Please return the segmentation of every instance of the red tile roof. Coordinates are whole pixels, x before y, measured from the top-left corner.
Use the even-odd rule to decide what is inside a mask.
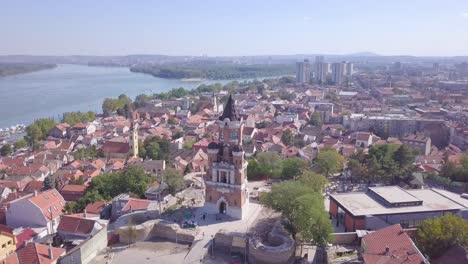
[[[28,200],[40,208],[43,214],[47,219],[51,220],[63,214],[62,211],[65,205],[65,201],[60,193],[57,190],[53,189],[51,190],[45,191],[35,196],[30,197]]]
[[[43,181],[32,181],[28,183],[27,184],[23,190],[24,192],[33,193],[35,191],[41,191],[43,188]]]
[[[8,264],[12,263],[27,264],[48,264],[52,263],[57,260],[60,256],[64,254],[66,250],[61,248],[51,247],[52,253],[53,258],[51,260],[49,253],[49,248],[48,246],[36,243],[29,243],[23,248],[17,251],[13,254],[7,257],[6,261]]]
[[[103,201],[98,201],[87,205],[85,209],[86,212],[91,214],[100,215],[101,211],[108,205]]]
[[[130,198],[121,211],[125,212],[126,211],[140,210],[147,209],[151,201],[142,199],[138,199]]]
[[[17,249],[21,248],[25,245],[26,241],[30,241],[32,239],[37,236],[37,233],[33,230],[29,228],[25,228],[21,233],[16,236],[17,242],[16,246]]]
[[[118,142],[108,141],[103,144],[102,149],[104,153],[115,153],[126,154],[130,151],[130,147],[129,143],[125,142]]]
[[[93,230],[94,226],[96,222],[93,220],[80,217],[72,216],[62,216],[58,228],[57,227],[58,232],[76,233],[81,234],[90,234]]]
[[[364,236],[362,240],[363,255],[364,263],[372,263],[393,264],[399,263],[412,264],[410,263],[419,264],[424,260],[425,260],[411,239],[398,223],[395,225],[389,226]],[[389,250],[387,254],[386,253],[387,246]]]

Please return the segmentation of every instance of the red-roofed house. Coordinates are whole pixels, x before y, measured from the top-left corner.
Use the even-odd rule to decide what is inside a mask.
[[[58,234],[62,239],[66,241],[75,240],[83,240],[88,238],[93,235],[103,227],[101,224],[94,220],[76,216],[66,215],[61,217],[60,223],[57,229]]]
[[[362,239],[361,246],[364,263],[369,264],[381,263],[384,264],[399,264],[397,263],[414,264],[429,263],[422,254],[408,235],[399,224],[386,227],[372,233],[365,235]]]
[[[116,219],[122,215],[136,211],[145,211],[156,210],[159,208],[157,202],[155,201],[143,199],[139,199],[128,197],[130,196],[126,194],[122,194],[113,199],[112,204],[112,219]]]
[[[55,264],[60,257],[65,255],[66,250],[61,248],[51,247],[42,244],[34,243],[29,243],[23,248],[17,251],[6,258],[6,263],[11,264]]]
[[[64,186],[63,186],[61,190],[60,189],[60,194],[63,196],[64,200],[68,202],[72,201],[76,201],[81,197],[83,196],[88,186],[82,185],[69,184]]]
[[[29,193],[34,193],[35,191],[39,192],[42,191],[43,187],[43,181],[32,181],[28,182],[23,191]]]
[[[6,212],[6,222],[8,226],[15,227],[25,227],[36,228],[45,227],[47,235],[54,233],[59,223],[60,216],[64,213],[62,211],[65,205],[65,201],[61,195],[57,190],[53,189],[38,194],[37,192],[20,198],[11,202]],[[40,235],[46,235],[45,233]]]

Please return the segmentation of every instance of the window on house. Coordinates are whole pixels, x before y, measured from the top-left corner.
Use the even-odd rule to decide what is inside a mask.
[[[59,202],[62,207],[64,206],[63,202],[61,201]]]
[[[400,224],[402,227],[403,228],[408,228],[409,226],[409,220],[402,220],[401,219]]]
[[[231,140],[237,140],[238,139],[238,135],[237,131],[232,131],[231,134]]]
[[[51,213],[51,208],[48,208],[48,212]]]
[[[44,195],[45,199],[49,199],[50,198],[46,195]]]
[[[56,206],[55,205],[53,206],[54,210],[58,211],[56,210],[58,210]]]
[[[11,245],[12,243],[11,239],[9,242],[8,240],[8,245]]]
[[[54,194],[52,195],[56,197],[57,196],[55,192],[51,193]]]
[[[6,244],[4,244],[3,243],[2,248],[6,248]]]

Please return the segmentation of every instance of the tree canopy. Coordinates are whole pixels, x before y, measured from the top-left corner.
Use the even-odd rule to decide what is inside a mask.
[[[154,137],[150,137],[145,139],[145,140],[139,147],[139,156],[143,158],[147,158],[155,160],[168,160],[170,143],[169,141],[163,138],[156,136]]]
[[[80,212],[85,208],[87,204],[102,200],[106,200],[108,201],[119,194],[126,193],[138,198],[144,198],[147,187],[154,179],[146,174],[142,168],[138,167],[130,167],[123,170],[116,172],[102,174],[98,177],[94,177],[90,183],[84,195],[76,202],[67,203],[66,212]]]
[[[423,221],[417,230],[415,242],[421,251],[432,259],[440,256],[450,247],[458,244],[466,248],[468,245],[468,221],[463,219],[459,216],[454,215],[449,213],[437,218],[429,218]]]
[[[70,112],[64,113],[61,122],[66,123],[73,126],[74,125],[81,122],[91,122],[95,120],[96,119],[96,115],[95,113],[91,111],[85,112],[81,112],[77,111],[79,112]]]
[[[57,125],[55,121],[53,119],[47,118],[43,118],[37,120],[32,124],[27,127],[26,128],[26,133],[25,140],[34,148],[32,149],[36,149],[39,147],[38,142],[40,140],[47,138],[49,131]]]
[[[173,195],[184,187],[184,178],[182,173],[172,168],[167,168],[162,174],[163,181],[164,181],[168,184],[169,192]]]
[[[290,129],[286,129],[283,133],[281,137],[281,139],[282,143],[288,146],[294,145],[295,141],[295,137],[291,130]]]
[[[273,185],[271,192],[263,194],[260,199],[262,204],[279,212],[287,219],[286,226],[290,230],[294,237],[299,238],[304,241],[309,241],[313,240],[318,246],[325,246],[331,239],[330,234],[334,231],[324,207],[323,197],[321,191],[324,187],[327,181],[324,176],[310,172],[306,172],[296,180],[289,180]]]
[[[6,157],[4,156],[10,156],[13,152],[13,148],[10,144],[7,144],[3,145],[0,149],[0,156]]]
[[[116,113],[123,116],[129,117],[129,110],[132,106],[132,101],[129,97],[124,94],[121,94],[117,99],[109,98],[107,98],[103,101],[102,108],[104,116],[108,116],[112,114],[112,113]]]
[[[252,179],[252,178],[256,178],[267,177],[277,178],[281,177],[282,169],[282,159],[277,153],[271,152],[261,152],[256,154],[255,158],[249,161],[248,169],[248,177]]]
[[[409,179],[415,170],[413,165],[414,159],[414,153],[407,145],[384,144],[382,145],[372,146],[369,150],[368,154],[359,151],[351,156],[348,165],[352,176],[362,180],[371,181],[382,181],[395,183],[395,179]]]
[[[344,157],[335,150],[333,149],[324,149],[318,153],[316,160],[316,163],[320,170],[320,172],[325,174],[325,175],[329,176],[336,173],[341,171],[343,168],[344,161]]]

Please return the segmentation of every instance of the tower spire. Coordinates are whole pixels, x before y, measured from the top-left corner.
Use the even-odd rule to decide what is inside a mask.
[[[227,118],[228,119],[231,121],[240,121],[240,117],[235,108],[235,103],[232,97],[232,94],[230,94],[225,106],[223,113],[218,119],[222,121]]]

